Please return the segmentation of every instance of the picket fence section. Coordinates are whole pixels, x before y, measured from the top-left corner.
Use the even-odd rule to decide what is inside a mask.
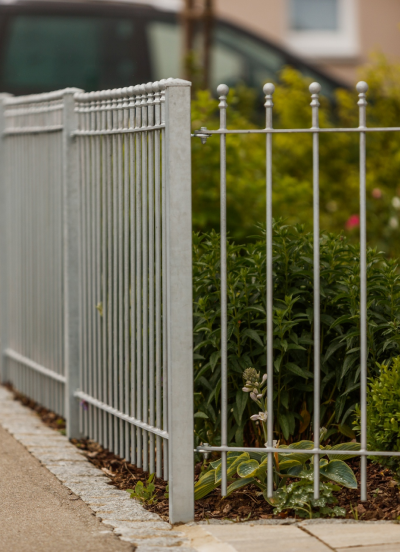
[[[1,207],[1,381],[11,383],[15,389],[66,418],[69,438],[88,436],[136,465],[170,481],[170,515],[173,522],[192,520],[194,506],[193,487],[192,282],[190,112],[190,83],[175,78],[128,88],[90,93],[74,89],[25,97],[2,96],[0,117]]]

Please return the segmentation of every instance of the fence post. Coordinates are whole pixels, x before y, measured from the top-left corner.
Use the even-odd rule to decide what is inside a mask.
[[[12,95],[3,93],[5,94],[0,94],[0,312],[0,383],[4,384],[7,380],[6,369],[6,362],[4,352],[7,346],[7,263],[6,259],[7,241],[7,193],[5,143],[5,110],[4,99]]]
[[[186,522],[194,520],[194,451],[193,402],[193,357],[192,302],[192,214],[191,191],[191,83],[178,79],[169,79],[165,81],[166,91],[166,131],[166,183],[167,249],[167,287],[168,367],[168,412],[169,454],[169,510],[171,523]]]
[[[64,321],[64,367],[66,379],[65,390],[65,414],[67,425],[67,438],[79,438],[79,400],[74,396],[74,392],[79,388],[79,226],[80,222],[79,187],[79,167],[78,146],[76,138],[72,133],[78,129],[78,116],[75,110],[75,102],[74,95],[82,90],[74,89],[66,89],[64,93],[63,132],[63,237]]]

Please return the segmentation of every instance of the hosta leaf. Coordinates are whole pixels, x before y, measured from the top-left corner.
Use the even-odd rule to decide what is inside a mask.
[[[299,465],[294,466],[287,471],[287,475],[289,475],[295,477],[299,476],[303,469],[303,467],[300,463]]]
[[[232,463],[233,459],[237,458],[243,455],[243,454],[247,454],[248,456],[248,453],[244,453],[232,451],[227,453],[227,464],[228,466]],[[221,458],[219,458],[219,459],[209,463],[215,470],[221,463]]]
[[[351,442],[349,443],[344,443],[333,446],[332,450],[360,451],[360,443]],[[357,456],[359,455],[349,454],[347,455],[329,455],[329,458],[331,461],[336,459],[344,461]]]
[[[340,424],[338,427],[340,433],[344,435],[349,438],[354,439],[356,438],[354,431],[346,424]]]
[[[301,462],[300,462],[297,460],[291,459],[287,459],[289,460],[284,460],[279,463],[279,471],[283,471],[291,468],[295,466],[302,466]]]
[[[251,477],[256,472],[259,467],[259,463],[255,460],[248,460],[243,462],[239,465],[237,469],[237,473],[239,477],[244,478]]]
[[[233,492],[256,481],[254,477],[247,477],[249,478],[238,479],[233,482],[227,489],[227,495],[225,496],[228,496]]]
[[[312,453],[310,454],[305,453],[301,454],[296,454],[294,451],[293,453],[285,452],[285,454],[279,453],[279,462],[286,460],[296,460],[301,463],[305,463],[308,459],[312,457]],[[296,443],[291,444],[287,449],[289,451],[293,450],[300,449],[310,450],[314,448],[314,442],[306,440],[303,440]]]
[[[339,484],[348,488],[355,489],[357,488],[357,482],[354,474],[350,467],[344,462],[340,460],[335,459],[328,463],[327,465],[320,468],[320,473],[327,478]]]
[[[249,459],[249,453],[236,453],[239,455],[235,456],[229,456],[227,460],[227,478],[231,478],[236,471],[238,465],[244,461]],[[222,477],[222,465],[220,461],[216,468],[215,473],[215,481],[218,485],[221,481]]]
[[[196,482],[195,487],[195,500],[198,500],[204,497],[214,490],[218,485],[215,481],[215,470],[211,470],[205,474]]]

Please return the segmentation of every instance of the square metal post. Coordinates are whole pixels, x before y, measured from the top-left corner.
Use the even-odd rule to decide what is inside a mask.
[[[80,237],[79,226],[80,217],[79,192],[79,161],[77,140],[72,133],[78,129],[78,116],[75,110],[75,103],[74,94],[81,91],[77,89],[67,89],[64,94],[63,133],[63,267],[64,311],[64,367],[66,379],[65,392],[65,408],[68,438],[79,438],[79,399],[75,397],[74,392],[79,388],[79,241]]]
[[[5,144],[5,110],[4,99],[10,96],[10,94],[0,94],[0,311],[0,383],[4,384],[7,380],[6,369],[6,359],[4,353],[7,346],[7,263],[6,257],[7,245],[7,184],[6,167]]]
[[[194,465],[193,382],[192,273],[192,211],[191,188],[191,93],[190,82],[177,79],[165,80],[166,90],[166,206],[167,228],[167,286],[168,384],[169,481],[170,523],[191,521],[194,517]]]

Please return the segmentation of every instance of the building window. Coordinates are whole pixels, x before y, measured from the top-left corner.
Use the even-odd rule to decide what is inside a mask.
[[[359,52],[358,27],[358,6],[359,0],[286,0],[287,12],[287,27],[286,44],[297,54],[310,60],[354,58]]]
[[[312,30],[329,31],[337,31],[339,27],[339,11],[338,0],[291,0],[290,9],[290,25],[292,30],[299,31],[308,31]]]

